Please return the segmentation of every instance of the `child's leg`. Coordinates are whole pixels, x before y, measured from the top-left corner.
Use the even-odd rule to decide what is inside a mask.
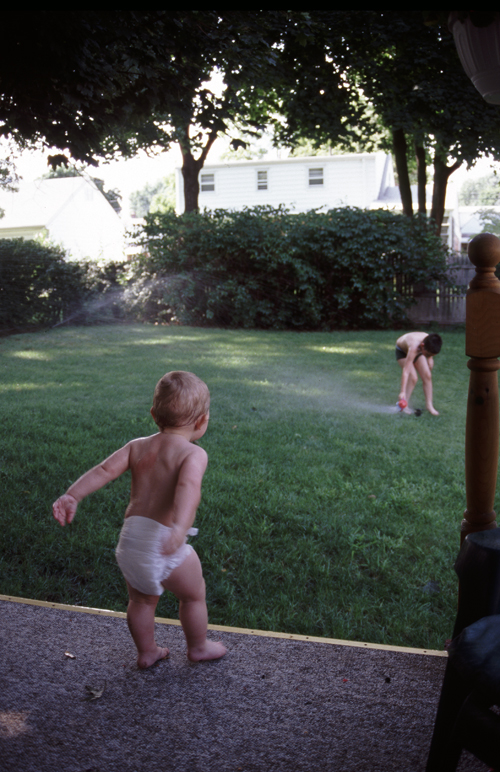
[[[414,365],[410,369],[407,381],[405,394],[405,398],[409,406],[410,399],[414,389],[418,380],[417,372]],[[400,366],[402,370],[407,362],[406,358],[398,360],[398,363]],[[412,414],[413,412],[408,406],[402,411],[408,414]]]
[[[205,599],[205,583],[203,578],[201,565],[197,554],[193,551],[170,575],[162,584],[179,599],[179,616],[186,639],[188,650],[188,658],[192,661],[210,660],[222,657],[227,651],[223,643],[210,641],[206,639],[208,617]]]
[[[157,646],[154,637],[154,616],[159,596],[146,595],[135,589],[127,582],[129,601],[127,612],[127,620],[129,629],[138,651],[138,657],[137,661],[139,668],[147,668],[159,660],[167,657],[169,653],[168,649]]]
[[[436,416],[440,414],[436,411],[433,405],[433,397],[432,374],[433,361],[423,356],[416,361],[415,366],[421,378],[425,398],[426,408],[431,414]]]

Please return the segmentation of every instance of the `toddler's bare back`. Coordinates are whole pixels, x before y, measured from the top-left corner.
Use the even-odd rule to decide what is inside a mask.
[[[201,482],[207,463],[207,457],[205,451],[178,434],[161,432],[149,437],[140,438],[129,443],[129,466],[132,476],[130,501],[126,510],[125,517],[134,515],[151,518],[169,527],[178,522],[179,508],[184,509],[186,497],[193,499],[194,513],[199,502]]]

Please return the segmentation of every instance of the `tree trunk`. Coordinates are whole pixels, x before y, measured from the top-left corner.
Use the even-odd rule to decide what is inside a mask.
[[[415,150],[417,162],[417,172],[418,194],[418,210],[419,214],[426,215],[426,159],[425,148],[417,140],[415,143]]]
[[[189,125],[178,132],[181,137],[179,143],[183,160],[182,171],[184,186],[184,195],[185,213],[199,210],[199,174],[204,165],[207,156],[217,136],[218,132],[214,130],[209,134],[205,144],[198,158],[193,157],[191,142],[189,135]]]
[[[404,214],[410,217],[413,215],[412,195],[411,190],[409,177],[406,150],[407,152],[406,138],[403,129],[392,130],[393,146],[395,155],[401,200]]]
[[[447,167],[445,162],[436,152],[434,160],[434,177],[432,203],[431,218],[435,221],[437,234],[440,234],[445,211],[445,204],[447,185],[448,180],[452,173],[461,166],[461,162],[456,162],[451,167]]]
[[[434,163],[434,176],[432,202],[431,219],[435,221],[437,234],[440,234],[445,208],[445,202],[448,176],[446,164],[435,156]]]
[[[199,173],[201,166],[197,160],[192,156],[191,152],[183,154],[183,159],[182,172],[184,184],[184,213],[198,211],[199,207],[198,199],[199,195]]]

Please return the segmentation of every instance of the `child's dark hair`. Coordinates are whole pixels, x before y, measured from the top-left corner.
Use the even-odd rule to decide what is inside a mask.
[[[424,349],[432,355],[438,354],[440,352],[442,344],[442,340],[439,334],[433,333],[428,335],[423,341]]]
[[[187,426],[209,412],[210,400],[210,393],[205,383],[193,373],[184,371],[173,371],[165,374],[158,382],[155,388],[152,409],[155,421],[160,430],[177,427]]]

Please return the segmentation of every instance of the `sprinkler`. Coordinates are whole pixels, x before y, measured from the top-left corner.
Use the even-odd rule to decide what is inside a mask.
[[[405,409],[406,408],[408,404],[406,400],[404,399],[402,399],[397,402],[397,406],[399,407],[401,411]]]

